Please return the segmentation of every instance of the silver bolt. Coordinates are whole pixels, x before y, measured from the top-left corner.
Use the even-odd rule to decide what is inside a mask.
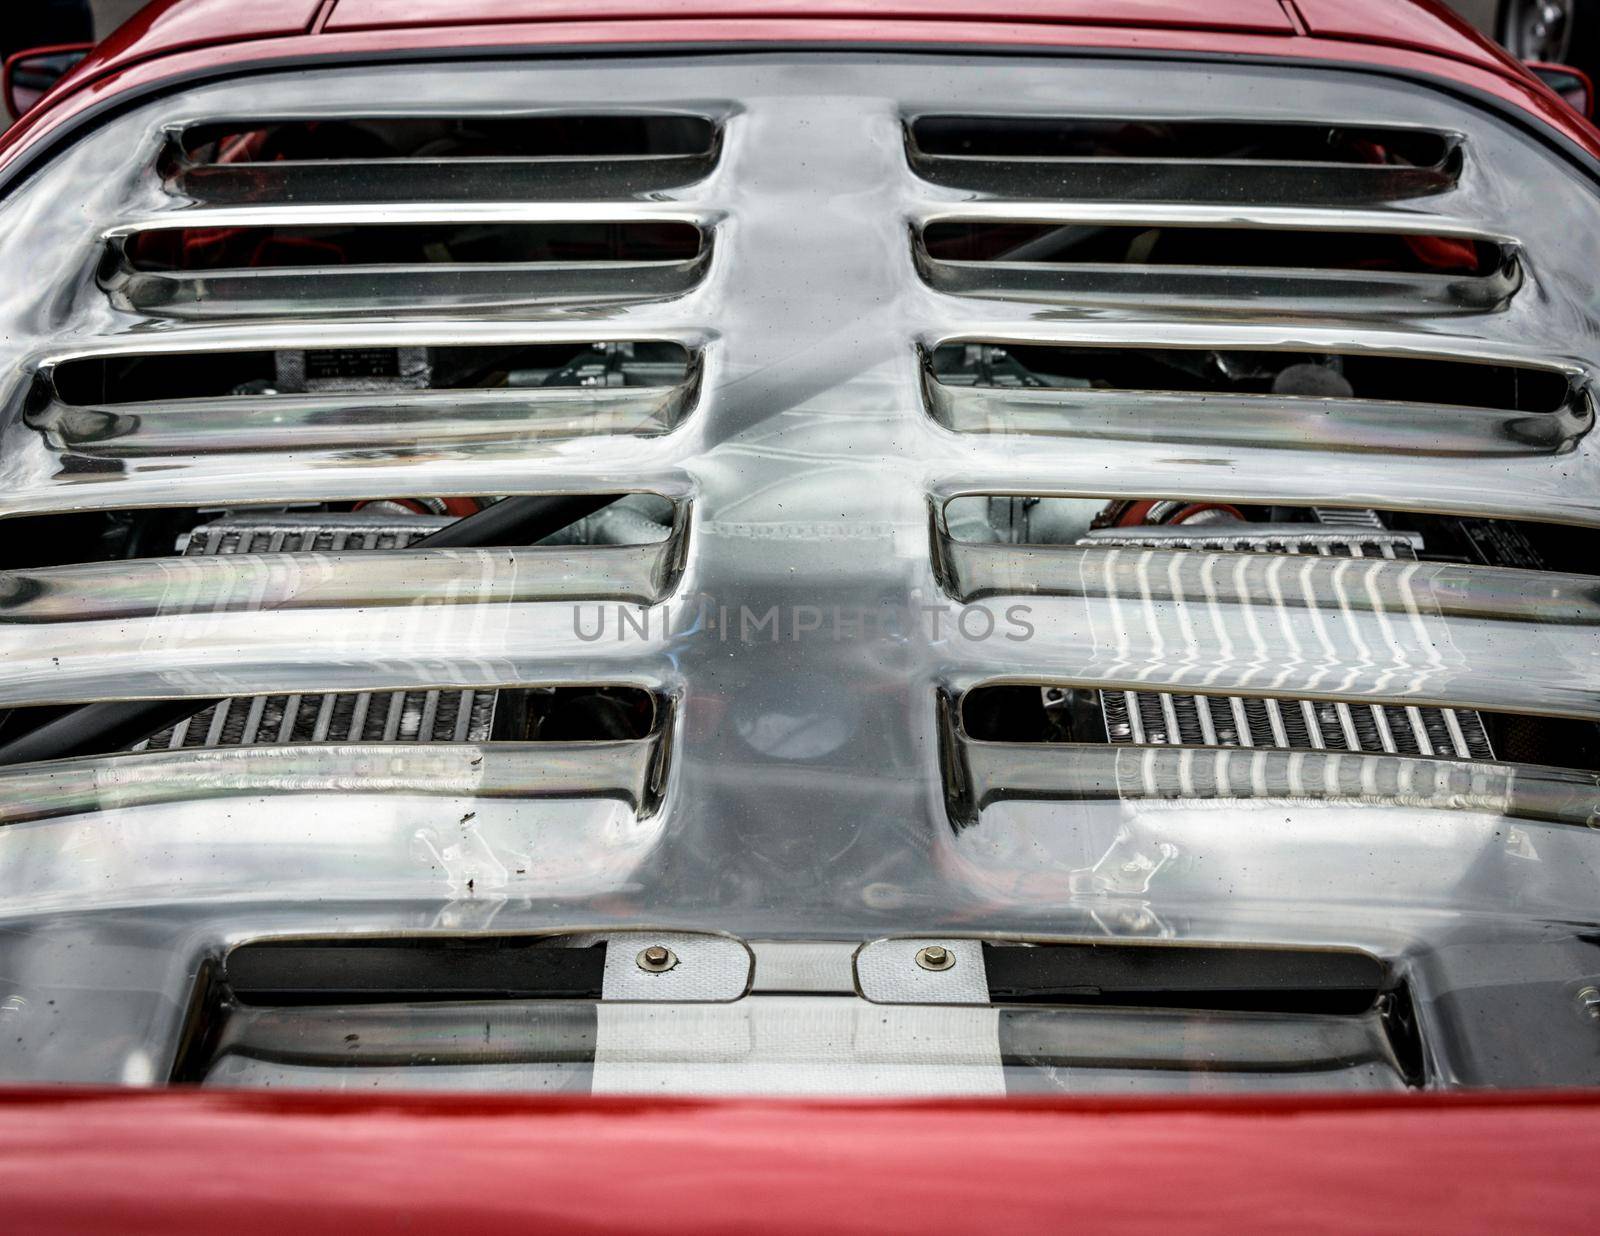
[[[636,963],[641,970],[653,973],[661,973],[669,971],[678,964],[678,959],[672,951],[664,946],[654,945],[644,949],[637,955]]]
[[[923,969],[931,971],[943,971],[952,968],[956,962],[955,954],[942,945],[930,945],[919,950],[915,956],[916,964]]]
[[[1577,1000],[1581,1008],[1592,1018],[1600,1021],[1600,988],[1593,986],[1586,986],[1577,993]]]

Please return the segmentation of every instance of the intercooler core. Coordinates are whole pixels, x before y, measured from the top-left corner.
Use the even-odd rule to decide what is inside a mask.
[[[1196,695],[1171,692],[1103,690],[1098,695],[1107,738],[1111,743],[1372,752],[1476,760],[1495,759],[1482,718],[1471,710],[1337,703],[1288,698]],[[1096,530],[1078,544],[1364,558],[1415,559],[1423,546],[1420,534],[1387,530],[1375,511],[1314,510],[1318,523],[1273,525],[1225,521]],[[1072,696],[1059,688],[1044,688],[1046,714],[1070,706]]]
[[[225,700],[135,746],[134,750],[248,746],[314,742],[486,742],[493,729],[498,692],[468,689],[329,694],[290,694]],[[179,539],[177,550],[184,556],[320,551],[338,553],[403,549],[454,521],[450,518],[408,514],[319,512],[303,515],[228,516],[200,525]]]

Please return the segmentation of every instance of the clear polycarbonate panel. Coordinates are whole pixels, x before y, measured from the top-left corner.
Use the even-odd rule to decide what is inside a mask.
[[[528,737],[127,751],[0,767],[0,1073],[5,1081],[719,1093],[985,1094],[1600,1084],[1600,837],[1599,452],[1591,427],[1600,344],[1600,202],[1594,176],[1537,128],[1425,83],[1324,66],[796,49],[283,69],[131,99],[5,186],[0,223],[0,532],[24,564],[0,574],[0,703],[12,728],[91,702],[597,688],[645,690],[661,705],[645,738]],[[227,954],[247,940],[653,934],[670,959],[607,955],[635,975],[694,974],[678,937],[724,932],[755,952],[750,995],[623,1001],[250,1005],[228,986]],[[659,497],[672,513],[604,536],[594,523],[533,546],[184,556],[171,536],[134,554],[51,559],[54,531],[115,512],[190,510],[194,527],[271,507],[621,493]],[[1384,976],[1363,1008],[1329,1012],[1312,982],[1213,999],[1156,990],[1091,1007],[1087,979],[1000,991],[983,959],[994,941],[1360,951]],[[1274,743],[1111,741],[1099,692],[1197,717],[1201,695],[1267,715]],[[677,117],[591,152],[514,138],[516,118]],[[1398,709],[1417,749],[1333,749],[1322,726],[1276,734],[1322,706],[1383,724]],[[561,348],[577,359],[435,381],[422,352]],[[364,144],[275,162],[259,146],[327,121]],[[1325,514],[1345,512],[1379,552],[1301,552]],[[239,381],[136,382],[225,354],[258,358]],[[1053,731],[1052,690],[1079,699],[1100,733]],[[1172,260],[1167,231],[1216,238],[1215,262]],[[1288,267],[1237,258],[1244,235],[1305,254]],[[1302,530],[1268,553],[1228,542],[1249,525]],[[976,731],[976,693],[997,688],[1021,703]],[[1482,718],[1484,742],[1435,739],[1459,716]],[[317,388],[303,366],[321,352],[346,368]],[[1114,129],[1157,133],[1151,166]],[[932,244],[953,223],[983,261]],[[480,122],[491,143],[429,147]],[[1037,130],[1075,126],[1092,138],[1036,143]]]

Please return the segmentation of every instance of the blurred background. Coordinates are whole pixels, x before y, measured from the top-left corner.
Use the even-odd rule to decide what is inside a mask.
[[[1527,61],[1567,64],[1593,77],[1600,68],[1600,0],[1454,0],[1452,7],[1501,42],[1514,56]]]
[[[114,29],[145,4],[148,0],[91,0],[94,30],[93,37],[97,40]]]
[[[1600,74],[1600,0],[1446,0],[1462,17],[1506,46],[1511,53],[1523,60],[1571,65],[1593,78]],[[5,15],[0,21],[0,56],[38,46],[97,41],[105,37],[142,7],[146,0],[0,0]],[[474,0],[459,0],[468,8]]]

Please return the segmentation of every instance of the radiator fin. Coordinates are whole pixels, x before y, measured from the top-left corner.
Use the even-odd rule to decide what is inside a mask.
[[[1488,761],[1495,758],[1483,721],[1475,711],[1406,706],[1329,703],[1288,698],[1207,696],[1155,691],[1106,691],[1101,694],[1103,716],[1111,743],[1366,752]],[[1387,530],[1375,510],[1317,510],[1318,524],[1172,526],[1099,530],[1079,543],[1170,549],[1415,559],[1422,543],[1418,535]]]

